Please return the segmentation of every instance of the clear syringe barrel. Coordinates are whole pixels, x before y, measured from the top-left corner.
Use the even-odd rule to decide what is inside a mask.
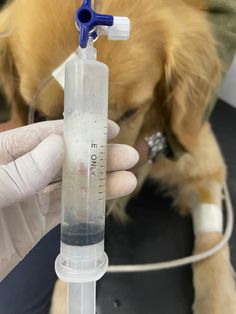
[[[56,262],[56,270],[60,279],[69,282],[92,282],[101,278],[107,269],[107,257],[104,251],[105,202],[106,196],[106,171],[107,137],[108,128],[107,124],[108,108],[108,67],[104,64],[96,61],[96,50],[88,46],[85,50],[80,49],[80,56],[75,60],[69,61],[66,65],[65,88],[64,121],[64,135],[66,155],[63,167],[62,182],[62,211],[61,234],[61,252]]]
[[[94,60],[83,60],[79,59],[75,62],[69,62],[66,67],[65,99],[64,122],[64,136],[66,148],[66,156],[63,171],[62,202],[62,242],[70,245],[83,246],[95,244],[101,242],[104,237],[105,203],[106,187],[106,159],[108,95],[108,69],[106,65]]]

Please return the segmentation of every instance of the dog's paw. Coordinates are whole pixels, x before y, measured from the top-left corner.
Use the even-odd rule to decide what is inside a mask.
[[[51,304],[50,314],[66,314],[67,312],[67,284],[59,280],[58,280],[55,285],[54,291]]]
[[[107,202],[107,215],[112,215],[114,218],[123,223],[125,223],[129,221],[129,217],[127,213],[126,212],[126,207],[128,202],[130,198],[130,196],[129,196],[114,200],[112,200]]]
[[[230,263],[230,259],[228,247],[226,246],[215,255],[203,261],[193,265],[193,270],[195,293],[195,299],[193,309],[194,314],[236,314],[236,293],[234,276],[234,272]],[[209,233],[201,236],[196,240],[196,252],[198,253],[206,250],[212,247],[222,239],[222,234],[216,233]]]
[[[193,313],[196,314],[235,314],[236,312],[236,294],[234,293],[227,295],[222,291],[222,295],[217,297],[218,296],[216,296],[212,298],[211,294],[199,299],[196,299],[194,304],[193,307]]]

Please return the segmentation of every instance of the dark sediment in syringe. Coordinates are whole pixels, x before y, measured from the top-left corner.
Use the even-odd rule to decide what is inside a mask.
[[[96,244],[100,242],[104,239],[104,231],[101,227],[100,225],[92,224],[81,223],[79,224],[66,226],[62,226],[61,233],[61,241],[66,244],[68,245],[75,246],[85,246],[92,245]]]

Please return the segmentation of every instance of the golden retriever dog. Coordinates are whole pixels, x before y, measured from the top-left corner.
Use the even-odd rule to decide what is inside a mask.
[[[219,148],[210,126],[205,117],[212,94],[219,82],[221,67],[215,44],[207,18],[205,1],[174,0],[103,0],[102,12],[120,16],[130,16],[132,23],[132,36],[128,42],[110,42],[105,38],[101,38],[97,41],[98,59],[110,67],[109,118],[119,122],[122,129],[117,142],[133,145],[140,140],[158,130],[169,134],[169,139],[174,139],[185,153],[182,157],[175,161],[162,155],[154,164],[145,164],[136,171],[139,189],[148,176],[161,183],[173,196],[175,204],[182,214],[190,214],[199,204],[208,203],[221,207],[222,189],[226,173],[224,162]],[[17,0],[10,3],[0,14],[0,78],[1,84],[12,107],[12,123],[17,126],[27,123],[28,107],[33,103],[38,111],[47,119],[61,118],[63,110],[63,90],[51,74],[78,46],[78,34],[74,24],[74,13],[81,4],[80,0]],[[192,310],[196,314],[236,314],[236,299],[234,277],[230,263],[229,250],[227,246],[209,259],[193,265],[193,278],[195,290],[195,299]],[[194,252],[199,253],[211,248],[223,238],[221,232],[206,232],[196,236]],[[66,300],[64,283],[58,283],[54,297],[51,312],[57,314],[66,313],[65,306]],[[111,210],[121,215],[129,198],[127,197],[112,204]]]

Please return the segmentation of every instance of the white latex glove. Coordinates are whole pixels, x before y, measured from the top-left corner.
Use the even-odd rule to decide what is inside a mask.
[[[61,199],[61,182],[49,184],[60,171],[62,165],[64,153],[64,148],[62,135],[63,131],[63,120],[44,122],[0,133],[0,280],[4,278],[25,256],[46,233],[60,223]],[[138,162],[138,154],[134,149],[126,145],[108,144],[108,166],[107,189],[107,199],[114,198],[123,196],[132,192],[136,186],[136,179],[133,174],[125,170],[132,168]],[[109,130],[108,135],[109,139],[114,138],[119,132],[119,127],[113,122],[109,121]]]

